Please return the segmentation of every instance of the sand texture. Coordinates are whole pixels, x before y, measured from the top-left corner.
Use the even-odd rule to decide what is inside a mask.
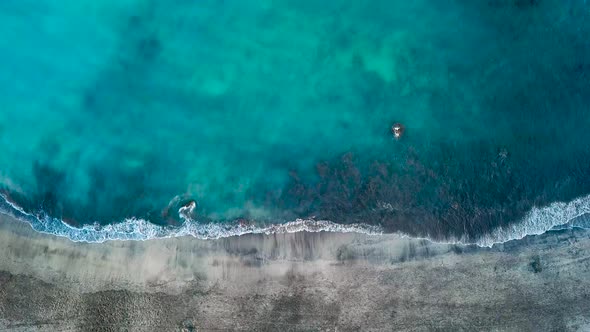
[[[25,224],[3,215],[0,229],[0,330],[21,331],[202,331],[217,330],[350,331],[355,330],[378,331],[475,331],[582,331],[590,329],[590,233],[580,230],[556,232],[512,242],[489,249],[436,244],[422,240],[403,238],[394,235],[378,236],[326,233],[301,233],[267,236],[244,236],[218,240],[203,241],[188,237],[140,242],[75,243],[65,239],[34,232]]]

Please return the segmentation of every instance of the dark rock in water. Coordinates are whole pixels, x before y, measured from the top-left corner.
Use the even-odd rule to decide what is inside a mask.
[[[395,138],[398,139],[404,134],[405,128],[401,123],[396,123],[392,126],[391,130]]]

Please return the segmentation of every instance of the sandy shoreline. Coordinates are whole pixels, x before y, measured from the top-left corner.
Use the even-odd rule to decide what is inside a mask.
[[[590,232],[578,230],[558,232],[511,242],[490,249],[433,244],[427,241],[403,238],[394,235],[372,236],[360,234],[310,233],[255,235],[204,241],[188,237],[139,242],[112,241],[100,244],[75,243],[63,238],[36,233],[26,224],[0,214],[0,325],[0,329],[21,331],[42,330],[154,330],[212,330],[216,329],[271,330],[478,330],[537,331],[590,329]]]

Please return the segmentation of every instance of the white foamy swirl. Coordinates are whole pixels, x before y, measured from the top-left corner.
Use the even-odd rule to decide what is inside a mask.
[[[305,219],[298,219],[294,221],[262,226],[241,223],[237,224],[206,223],[202,224],[189,218],[196,205],[194,201],[180,208],[178,212],[180,217],[184,220],[183,224],[177,227],[156,225],[145,220],[134,218],[127,219],[120,223],[107,225],[88,225],[81,227],[74,227],[58,219],[45,216],[41,218],[27,212],[0,194],[0,212],[10,215],[20,220],[28,222],[35,231],[65,237],[73,241],[98,243],[111,240],[144,240],[185,236],[192,236],[199,239],[215,239],[246,234],[269,234],[303,232],[352,232],[373,235],[383,234],[380,227],[363,224],[354,224],[344,225],[325,220]],[[583,224],[577,225],[567,225],[570,221],[582,215],[590,212],[590,195],[573,200],[569,203],[557,202],[541,208],[534,207],[523,220],[505,227],[498,228],[476,240],[463,238],[459,239],[435,240],[428,237],[423,238],[438,243],[473,244],[484,247],[490,247],[496,244],[521,239],[529,235],[538,235],[554,229],[561,229],[571,227],[584,227]],[[402,233],[402,236],[413,237]]]

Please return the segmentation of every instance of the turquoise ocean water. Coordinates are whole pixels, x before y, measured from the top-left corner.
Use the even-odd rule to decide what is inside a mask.
[[[0,185],[6,208],[49,232],[95,224],[108,225],[142,219],[142,227],[196,225],[226,229],[266,227],[300,219],[328,220],[338,225],[361,224],[377,226],[379,230],[439,238],[477,238],[528,220],[532,223],[559,224],[586,211],[585,201],[554,205],[590,195],[590,4],[583,0],[501,0],[273,1],[41,0],[0,1]],[[394,139],[390,127],[399,121],[407,128],[400,140]],[[533,220],[530,213],[541,209]]]

